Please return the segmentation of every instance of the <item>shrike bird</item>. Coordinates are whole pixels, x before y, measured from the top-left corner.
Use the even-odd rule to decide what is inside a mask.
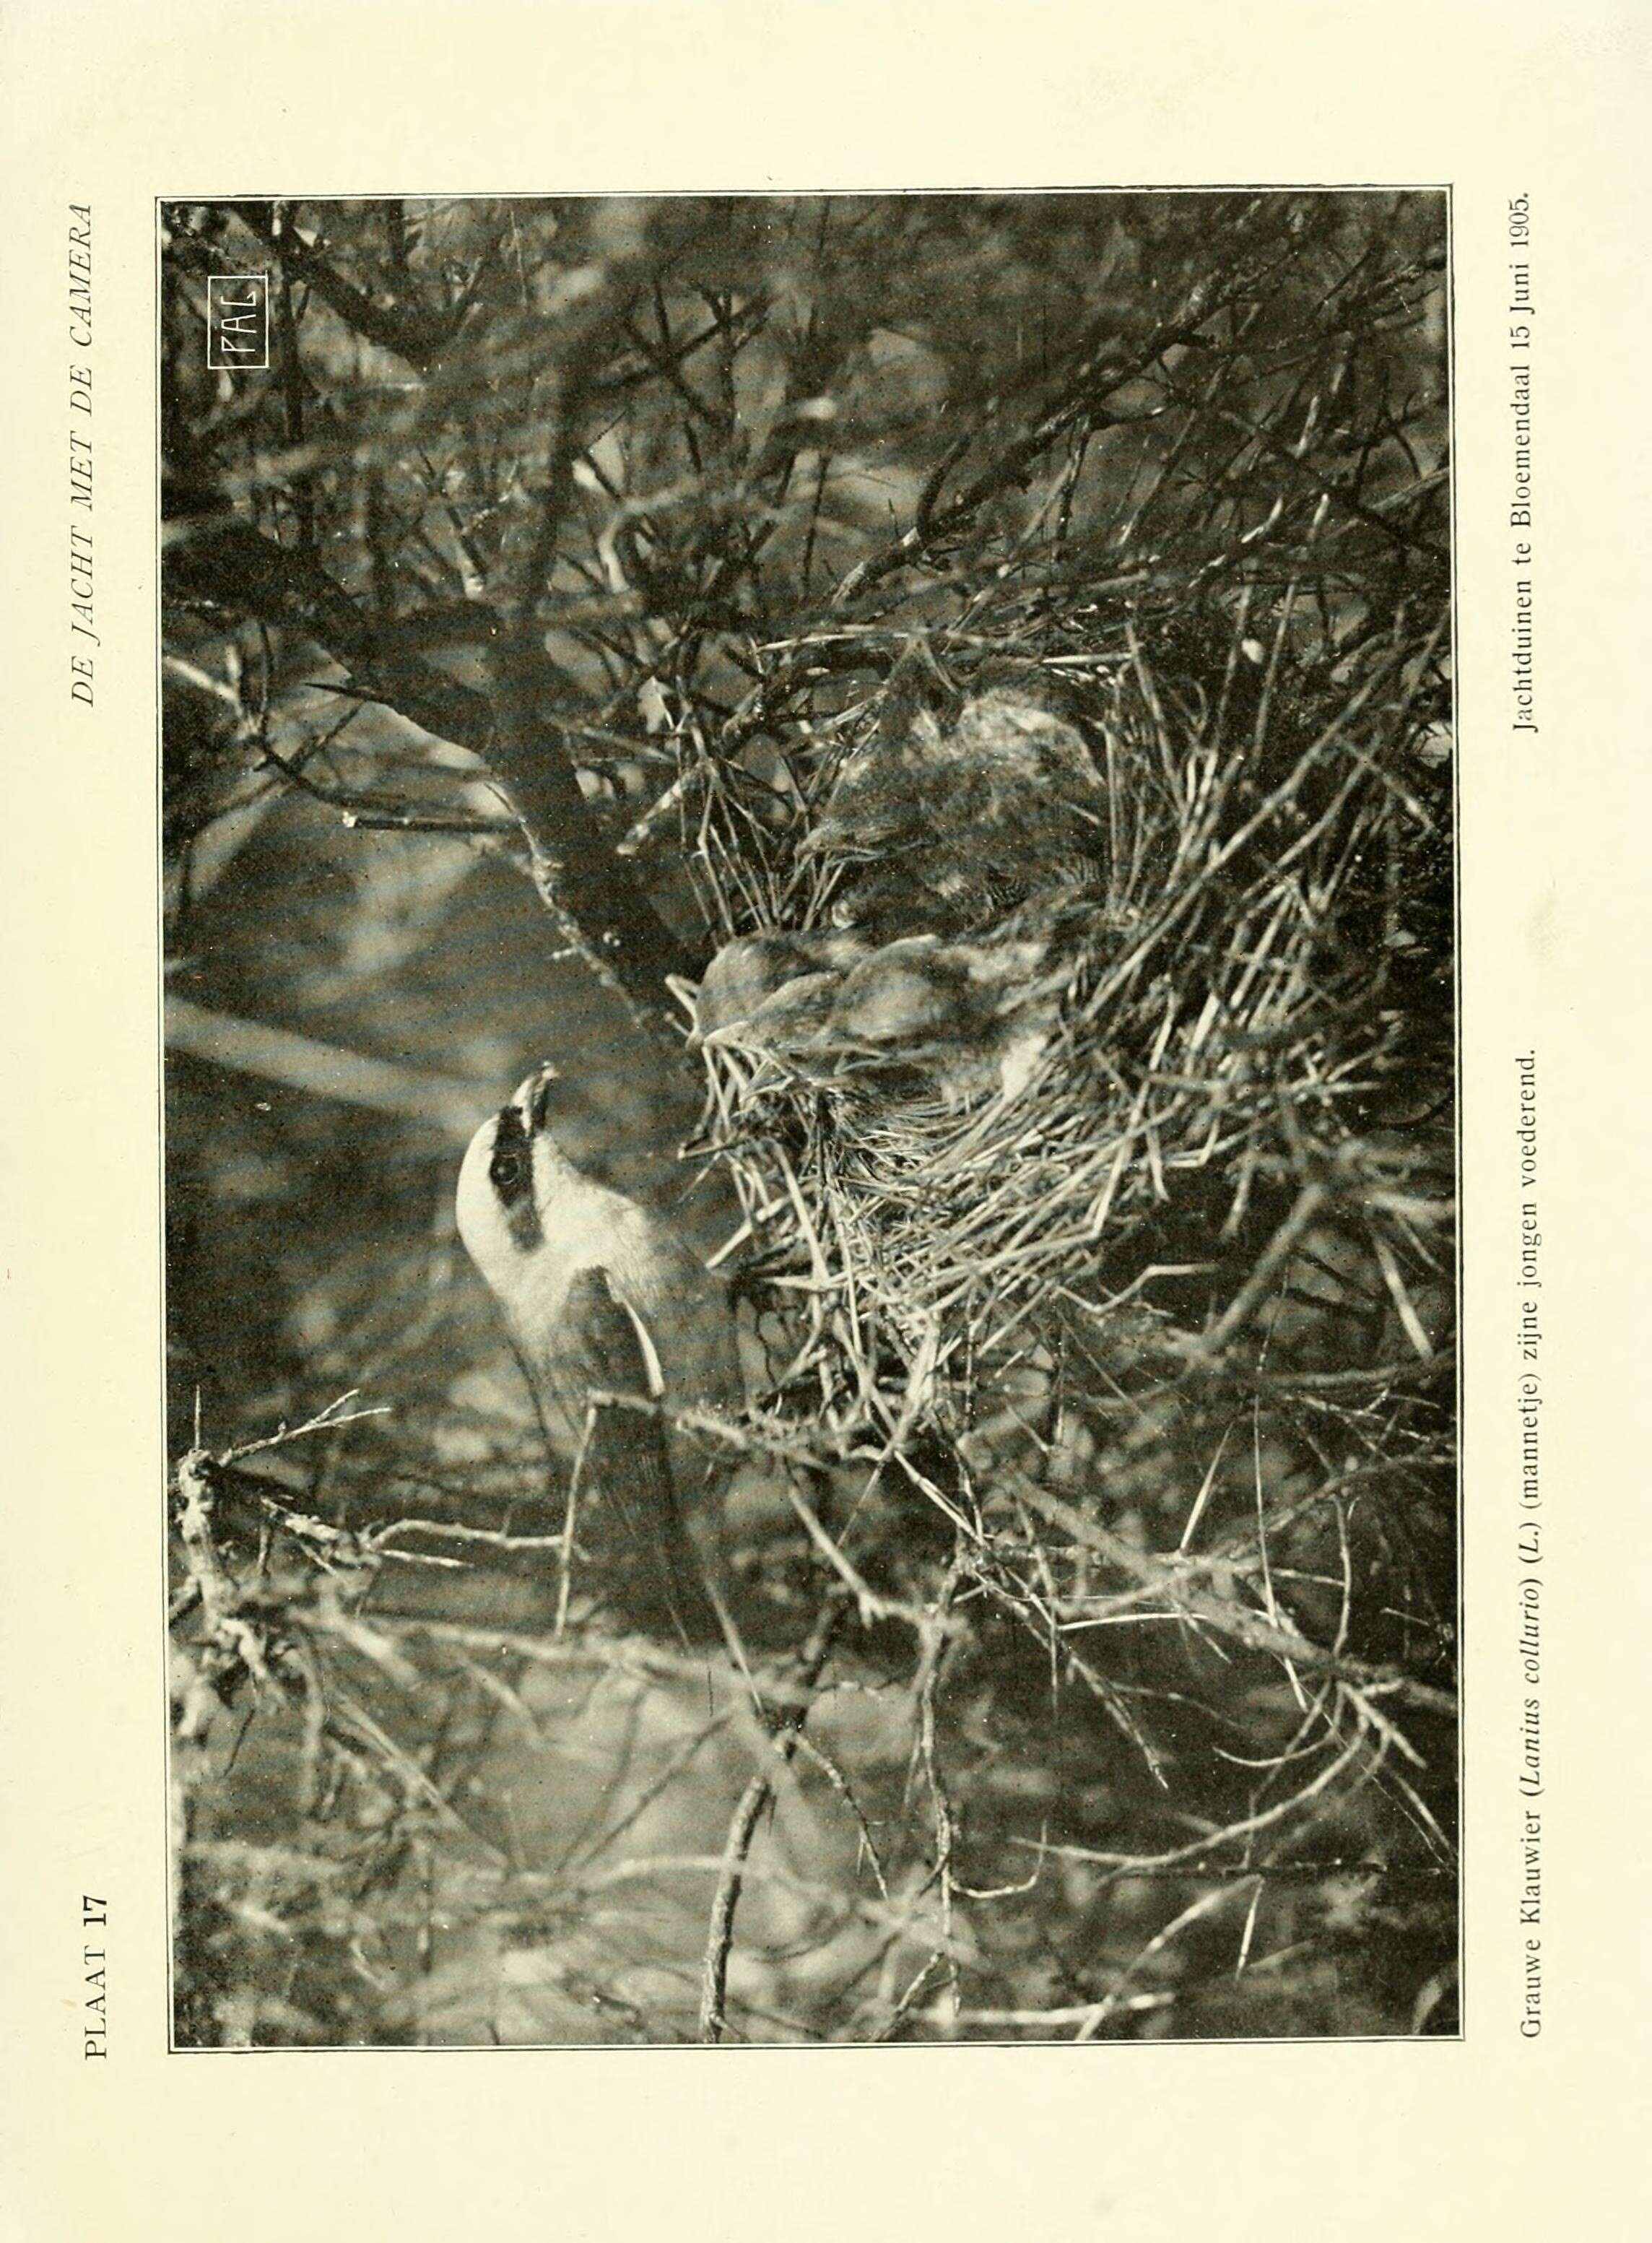
[[[919,1068],[934,1078],[950,1104],[991,1089],[1012,1099],[1031,1079],[1058,1020],[1057,982],[1039,980],[1048,946],[1039,940],[944,944],[928,935],[897,940],[876,951],[842,978],[822,1039],[846,1055]]]
[[[547,1066],[536,1071],[472,1139],[459,1175],[455,1210],[461,1241],[500,1303],[551,1445],[577,1464],[574,1495],[582,1515],[608,1513],[607,1540],[620,1545],[625,1566],[620,1599],[642,1626],[664,1625],[688,1637],[715,1639],[720,1632],[703,1560],[686,1528],[679,1502],[705,1487],[708,1458],[688,1436],[668,1426],[656,1408],[591,1402],[592,1395],[631,1397],[641,1404],[738,1413],[745,1401],[733,1311],[722,1284],[665,1218],[581,1173],[558,1145],[552,1126],[558,1075]]]
[[[818,984],[823,978],[833,980],[867,954],[870,945],[853,933],[825,928],[795,933],[781,930],[736,938],[723,945],[708,966],[695,995],[693,1044],[738,1041],[746,1023],[773,1012],[775,1000],[797,983]]]
[[[708,1050],[730,1047],[769,1061],[776,1079],[796,1078],[822,1087],[878,1071],[883,1080],[927,1074],[951,1106],[993,1091],[1012,1099],[1031,1079],[1057,1025],[1064,973],[1049,973],[1051,942],[1030,932],[984,943],[945,942],[932,933],[908,936],[876,947],[862,937],[820,932],[742,939],[719,953],[702,985],[697,1041]],[[751,1087],[762,1088],[767,1079],[760,1070]]]
[[[1019,684],[992,687],[963,704],[949,731],[928,706],[901,710],[901,730],[884,723],[845,763],[798,854],[835,864],[842,874],[833,916],[883,942],[906,934],[969,934],[1045,888],[1073,889],[1096,878],[1106,845],[1106,795],[1082,734],[1051,704],[1055,690]]]

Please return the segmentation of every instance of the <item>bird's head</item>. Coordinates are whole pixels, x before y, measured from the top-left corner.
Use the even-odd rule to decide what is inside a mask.
[[[767,1008],[777,994],[799,980],[841,971],[866,953],[866,945],[854,933],[828,928],[794,933],[780,931],[737,938],[724,945],[707,968],[695,1000],[695,1031],[689,1041],[693,1047],[739,1041],[737,1032]]]
[[[781,933],[739,937],[723,945],[707,968],[695,994],[693,1044],[696,1047],[749,1019],[767,997],[793,976],[809,970],[792,936]]]
[[[950,949],[930,934],[900,939],[878,949],[845,976],[830,1014],[829,1033],[849,1044],[875,1050],[897,1050],[910,1047],[915,1039],[961,1033],[969,979]]]
[[[514,1276],[544,1243],[543,1215],[550,1196],[574,1171],[553,1132],[560,1079],[554,1068],[546,1064],[527,1077],[504,1107],[478,1128],[467,1150],[458,1181],[455,1209],[459,1234],[473,1263],[495,1292],[509,1298]]]

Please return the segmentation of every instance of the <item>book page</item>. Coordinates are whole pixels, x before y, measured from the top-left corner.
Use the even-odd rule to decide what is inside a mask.
[[[1646,2191],[1630,2125],[1644,2071],[1631,1717],[1644,1605],[1630,1523],[1641,1400],[1641,755],[1628,640],[1644,603],[1634,266],[1647,41],[1627,10],[1392,12],[1374,27],[1283,8],[1123,30],[1080,10],[21,10],[8,25],[4,371],[16,498],[7,515],[7,1283],[16,1547],[6,1622],[9,2011],[0,2203],[18,2234],[129,2233],[217,2216],[257,2236],[494,2219],[610,2229],[1074,2223],[1100,2235],[1457,2233],[1468,2219],[1638,2233]]]

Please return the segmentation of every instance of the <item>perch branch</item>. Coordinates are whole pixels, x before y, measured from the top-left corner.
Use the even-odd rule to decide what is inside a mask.
[[[168,589],[178,598],[202,601],[307,635],[350,672],[350,690],[378,702],[433,735],[473,751],[488,763],[528,843],[539,891],[588,957],[652,1024],[668,1018],[665,976],[695,973],[698,960],[654,912],[631,862],[617,855],[596,824],[550,707],[563,688],[525,619],[505,623],[494,653],[499,704],[406,651],[387,650],[378,629],[346,591],[309,556],[276,544],[244,524],[210,518],[174,535],[167,553]]]

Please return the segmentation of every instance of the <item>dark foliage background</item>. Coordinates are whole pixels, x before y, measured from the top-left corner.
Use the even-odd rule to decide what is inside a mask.
[[[1187,2037],[1455,2029],[1453,808],[1444,201],[1434,195],[1269,194],[191,205],[164,212],[165,827],[169,973],[168,1271],[176,1535],[177,2037],[190,2042]],[[750,1675],[621,1633],[596,1576],[561,1573],[561,1505],[492,1310],[453,1239],[457,1148],[531,1063],[553,1052],[571,1085],[580,1157],[735,1253],[757,1384],[737,1483]],[[1021,864],[948,933],[1044,945],[1048,1029],[1032,1081],[997,1101],[880,1068],[824,1078],[777,1054],[685,1053],[686,994],[722,943],[762,926],[821,931],[870,881],[810,846],[846,758],[929,704],[940,728],[995,686],[1063,712],[1105,782],[1109,832],[1087,866]],[[271,271],[270,371],[209,374],[202,325],[208,274]],[[878,902],[881,937],[914,926],[904,875]]]

